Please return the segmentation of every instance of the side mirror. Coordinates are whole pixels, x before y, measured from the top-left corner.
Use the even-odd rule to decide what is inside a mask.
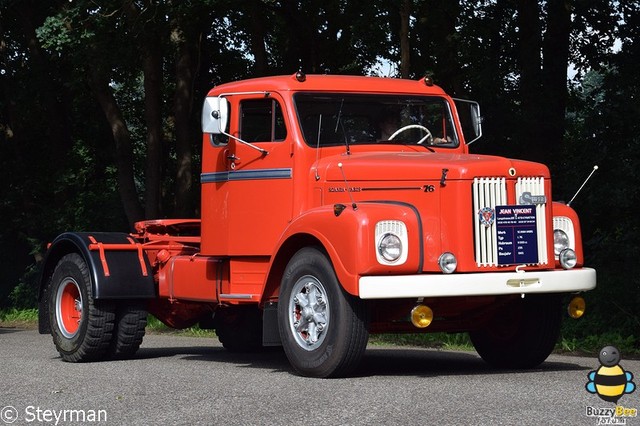
[[[224,134],[226,133],[229,114],[229,105],[226,99],[222,97],[206,97],[203,105],[201,123],[203,133]]]
[[[469,145],[482,137],[482,125],[481,127],[482,118],[480,114],[480,107],[478,102],[460,99],[454,99],[458,113],[458,115],[467,145]]]

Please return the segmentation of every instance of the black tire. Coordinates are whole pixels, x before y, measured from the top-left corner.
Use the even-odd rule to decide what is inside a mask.
[[[477,352],[487,363],[496,368],[521,369],[533,368],[544,362],[554,349],[559,335],[562,318],[562,299],[560,295],[554,294],[528,295],[523,299],[516,300],[501,310],[493,317],[485,328],[477,331],[470,332],[470,338]]]
[[[113,303],[94,300],[88,266],[80,254],[72,253],[63,256],[56,266],[50,282],[49,301],[49,317],[54,344],[64,361],[73,362],[80,362],[105,359],[111,341],[114,328],[115,310]]]
[[[287,265],[281,284],[278,306],[278,320],[281,339],[286,355],[295,371],[300,375],[315,377],[335,377],[348,375],[357,367],[364,353],[368,340],[368,324],[367,311],[363,301],[346,293],[339,283],[331,263],[325,254],[318,249],[310,247],[302,249],[295,254]]]
[[[261,310],[256,306],[231,306],[220,309],[215,315],[216,333],[224,348],[232,352],[256,352],[262,350],[262,319]]]
[[[125,359],[133,357],[139,348],[143,340],[145,333],[148,313],[145,307],[144,303],[133,301],[122,301],[117,307],[115,322],[115,326],[111,342],[109,348],[109,355],[114,359]]]

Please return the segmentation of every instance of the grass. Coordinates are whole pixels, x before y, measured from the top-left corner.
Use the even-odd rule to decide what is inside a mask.
[[[149,315],[147,321],[147,326],[146,331],[152,333],[168,333],[187,336],[192,337],[202,337],[207,338],[216,337],[215,330],[203,329],[197,326],[179,330],[168,327],[155,317],[153,315]]]
[[[13,308],[9,309],[0,310],[0,327],[10,327],[17,328],[15,327],[33,328],[37,326],[38,318],[38,313],[37,309],[28,309],[20,310]]]
[[[632,335],[626,336],[617,332],[606,332],[578,337],[572,336],[571,327],[563,327],[563,332],[555,349],[556,353],[577,355],[596,356],[601,348],[610,345],[616,346],[627,359],[640,358],[640,340]],[[377,345],[412,346],[448,350],[474,351],[473,346],[467,333],[417,333],[413,334],[383,334],[371,335],[370,344]],[[13,309],[0,309],[0,327],[21,328],[36,328],[38,320],[38,309],[27,309],[21,310]],[[170,333],[184,336],[210,338],[216,337],[215,331],[202,329],[197,326],[181,330],[172,329],[153,316],[149,314],[147,328],[147,333]]]
[[[434,348],[446,350],[450,350],[473,351],[474,349],[467,333],[457,333],[453,334],[447,333],[417,333],[413,334],[378,334],[370,336],[370,344],[377,345],[412,346],[419,347]]]
[[[556,345],[554,353],[561,354],[583,356],[597,356],[602,348],[609,345],[617,347],[626,359],[640,359],[640,348],[638,348],[638,340],[633,336],[623,336],[618,333],[604,333],[597,335],[591,335],[583,338],[569,337],[561,337]],[[473,351],[475,350],[467,333],[426,333],[422,334],[391,334],[371,335],[370,344],[379,345],[410,346],[448,350]]]

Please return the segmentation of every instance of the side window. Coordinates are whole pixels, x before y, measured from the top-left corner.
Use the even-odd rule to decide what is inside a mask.
[[[274,99],[252,99],[243,101],[240,106],[241,110],[240,138],[247,142],[261,142],[282,141],[286,138],[287,132],[283,114],[279,103]]]

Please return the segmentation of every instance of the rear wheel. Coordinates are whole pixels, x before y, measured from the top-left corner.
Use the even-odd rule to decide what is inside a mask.
[[[135,355],[141,344],[144,338],[147,321],[147,312],[144,303],[124,301],[117,307],[115,321],[115,327],[109,349],[109,355],[115,359],[123,359],[130,358]]]
[[[562,317],[561,295],[553,294],[529,295],[522,299],[516,300],[495,315],[483,329],[471,332],[470,337],[475,349],[486,362],[497,368],[533,368],[544,362],[553,350],[559,335]]]
[[[109,302],[97,301],[93,299],[92,288],[87,264],[79,254],[73,253],[63,256],[56,266],[50,282],[49,315],[53,340],[57,350],[65,361],[78,362],[100,359],[104,357],[108,350],[114,328],[115,312],[113,304]]]
[[[286,354],[293,368],[301,375],[316,377],[331,377],[347,375],[357,366],[365,350],[368,339],[368,326],[366,308],[362,301],[346,293],[339,283],[329,259],[317,248],[303,248],[294,255],[287,266],[282,280],[278,305],[278,320],[281,339]]]

